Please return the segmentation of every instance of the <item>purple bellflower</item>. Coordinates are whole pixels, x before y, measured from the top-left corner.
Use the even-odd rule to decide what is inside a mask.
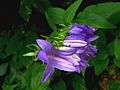
[[[37,44],[41,47],[42,50],[39,50],[38,53],[38,57],[39,59],[47,64],[43,75],[42,82],[46,82],[51,76],[54,72],[55,68],[59,69],[60,70],[72,72],[76,72],[80,73],[80,71],[89,66],[88,62],[87,61],[91,59],[93,56],[94,58],[97,51],[96,47],[91,44],[91,42],[97,39],[99,37],[94,34],[95,30],[95,29],[89,26],[82,24],[75,24],[69,28],[71,28],[71,30],[69,32],[70,35],[65,38],[67,39],[63,41],[63,47],[55,48],[54,45],[49,42],[45,40],[39,39],[36,40]]]
[[[79,65],[77,67],[78,71],[80,71],[86,67],[90,65],[88,64],[87,60],[90,60],[93,56],[94,58],[97,51],[96,47],[92,45],[91,46],[91,42],[96,40],[96,39],[99,37],[95,35],[94,32],[96,31],[93,27],[82,24],[73,24],[75,25],[71,26],[71,30],[69,32],[70,35],[65,38],[67,39],[63,41],[63,45],[69,46],[73,48],[76,48],[77,49],[75,54],[82,60],[79,61]],[[80,45],[81,44],[83,45]]]
[[[47,64],[43,75],[42,82],[46,82],[48,79],[53,73],[55,68],[66,71],[73,72],[78,72],[79,74],[79,71],[77,67],[78,65],[79,67],[79,64],[80,58],[76,56],[78,55],[73,54],[76,52],[76,48],[67,48],[65,51],[66,46],[65,48],[62,48],[58,49],[54,47],[54,45],[49,42],[45,40],[39,39],[36,40],[36,41],[39,46],[40,46],[42,50],[39,50],[38,53],[38,57],[39,59]]]

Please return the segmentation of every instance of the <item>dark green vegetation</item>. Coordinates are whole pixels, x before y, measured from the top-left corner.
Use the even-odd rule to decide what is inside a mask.
[[[2,90],[96,90],[105,88],[109,90],[120,90],[120,2],[113,2],[110,0],[103,0],[99,1],[95,0],[20,0],[14,1],[8,0],[4,0],[4,2],[1,1],[0,3],[2,7],[0,11],[0,51],[0,85]],[[35,57],[23,57],[23,54],[30,52],[33,52],[36,48],[33,46],[26,47],[27,45],[37,43],[34,41],[38,38],[46,38],[57,46],[61,46],[61,41],[65,38],[67,31],[66,27],[74,23],[81,23],[86,24],[98,29],[96,33],[100,38],[93,43],[97,46],[98,50],[96,57],[89,61],[90,66],[84,71],[80,74],[74,73],[70,73],[57,70],[55,72],[51,79],[46,83],[40,83],[44,68],[45,65],[39,60],[35,61]]]

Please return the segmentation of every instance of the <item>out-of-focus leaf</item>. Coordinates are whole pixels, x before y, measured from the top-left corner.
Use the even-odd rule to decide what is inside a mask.
[[[114,56],[115,52],[114,54],[114,41],[113,41],[108,44],[106,49],[108,54],[111,56]]]
[[[106,68],[109,62],[109,60],[107,52],[104,50],[102,50],[98,52],[96,56],[93,60],[94,60],[94,66],[95,74],[98,75],[103,72]]]
[[[66,86],[64,81],[63,80],[59,80],[52,86],[52,90],[66,90]]]
[[[120,59],[116,59],[115,57],[114,62],[114,64],[118,67],[120,67]]]
[[[49,25],[49,26],[52,28],[50,29],[57,30],[57,28],[55,24],[63,24],[64,23],[63,16],[64,12],[65,13],[64,9],[60,8],[49,8],[45,14],[47,20]]]
[[[4,63],[0,65],[0,76],[1,76],[5,74],[7,70],[8,63]]]
[[[30,81],[31,82],[27,81],[29,84],[31,88],[31,90],[46,90],[47,86],[48,88],[49,82],[48,80],[46,83],[41,83],[41,81],[44,69],[44,66],[38,63],[34,63],[30,68],[29,67],[25,74],[26,77],[29,76]]]
[[[3,85],[2,90],[15,90],[15,87],[18,85],[16,84],[12,85]]]
[[[77,75],[76,74],[72,80],[72,84],[73,90],[87,90],[85,83],[85,80],[79,76]]]
[[[0,33],[0,58],[4,59],[5,58],[8,56],[5,51],[5,47],[9,39],[9,36],[7,32],[4,31]]]
[[[68,22],[69,24],[70,20],[71,22],[74,17],[76,12],[80,5],[82,1],[83,0],[76,0],[73,4],[69,6],[64,14],[64,19],[67,24]]]
[[[9,39],[6,44],[7,44],[6,49],[7,50],[5,50],[7,55],[16,54],[17,52],[20,48],[18,47],[20,47],[22,42],[21,43],[22,39],[22,31],[21,30],[17,30],[19,31],[15,32],[15,34],[10,38]]]
[[[114,47],[115,57],[114,61],[115,65],[118,65],[116,66],[120,67],[120,40],[118,39],[116,39],[114,43]]]
[[[95,42],[94,40],[94,43],[97,47],[97,49],[101,49],[105,47],[106,43],[106,39],[105,32],[103,30],[99,30],[98,29],[97,34],[99,37]]]
[[[115,55],[116,59],[120,60],[120,40],[118,39],[116,39],[114,43],[114,47]]]
[[[120,90],[120,81],[118,80],[110,80],[108,84],[107,90]]]
[[[77,17],[79,17],[79,14],[81,17],[81,14],[86,15],[83,17],[87,17],[90,15],[88,14],[94,13],[101,16],[102,17],[103,17],[108,20],[112,23],[116,23],[116,22],[120,15],[120,3],[118,2],[106,2],[108,3],[103,3],[95,5],[88,6],[87,9],[86,7],[82,13],[80,12]]]
[[[36,43],[36,39],[38,39],[38,35],[34,32],[28,31],[25,36],[25,43],[26,45],[34,43]]]
[[[5,84],[10,84],[8,85],[12,84],[12,83],[14,80],[16,76],[17,72],[15,68],[11,67],[10,68],[10,73],[7,77],[6,75],[5,82]]]
[[[20,8],[19,12],[21,16],[22,16],[24,20],[28,22],[31,14],[32,13],[32,9],[30,0],[21,0]]]
[[[96,14],[92,12],[90,13],[86,13],[82,12],[81,15],[80,13],[78,17],[77,15],[76,21],[77,23],[81,23],[86,24],[92,26],[96,28],[102,28],[109,29],[116,28],[116,26],[107,21],[104,17],[100,17],[102,16]]]
[[[31,0],[34,2],[31,2],[34,8],[38,10],[37,11],[41,12],[42,13],[46,12],[49,7],[51,7],[50,2],[49,0]]]

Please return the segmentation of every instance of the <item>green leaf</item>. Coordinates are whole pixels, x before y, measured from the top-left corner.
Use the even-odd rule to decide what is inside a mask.
[[[10,73],[6,76],[5,80],[5,84],[11,85],[15,79],[16,77],[17,72],[15,68],[11,67],[10,68]]]
[[[48,23],[51,28],[51,29],[56,30],[57,30],[57,26],[54,24],[64,24],[63,15],[65,13],[64,9],[60,8],[49,8],[45,14],[46,18]]]
[[[48,0],[31,0],[33,1],[32,4],[34,8],[38,11],[42,13],[45,13],[50,6],[51,8],[50,1]]]
[[[32,43],[36,43],[36,39],[38,39],[38,36],[35,32],[29,31],[25,34],[25,44],[27,45]]]
[[[4,31],[0,33],[0,43],[1,41],[0,46],[0,58],[5,59],[7,56],[8,58],[8,56],[5,51],[5,49],[6,45],[9,40],[9,36],[7,32]]]
[[[113,41],[108,44],[106,49],[108,54],[111,56],[114,56],[115,52],[114,54],[114,41]]]
[[[31,14],[32,13],[32,9],[31,4],[29,0],[21,0],[20,8],[19,12],[23,19],[28,22]]]
[[[81,23],[86,24],[92,26],[96,28],[100,28],[109,29],[116,28],[116,26],[107,21],[104,17],[100,17],[102,16],[96,14],[92,12],[90,13],[85,13],[87,12],[83,13],[85,12],[82,13],[78,15],[80,16],[77,16],[76,21],[77,23]]]
[[[120,81],[118,80],[110,80],[108,84],[107,90],[120,90]]]
[[[45,67],[44,66],[39,64],[40,63],[34,63],[26,72],[26,76],[25,74],[26,78],[29,74],[30,78],[29,76],[30,81],[31,82],[27,81],[29,84],[31,88],[31,90],[46,90],[46,89],[48,86],[50,82],[49,80],[45,83],[41,83],[41,81],[43,73]]]
[[[114,62],[114,64],[118,67],[120,68],[120,59],[116,59],[115,57]]]
[[[3,85],[2,90],[15,90],[15,87],[18,85],[16,84],[12,85]]]
[[[106,39],[105,32],[102,30],[98,30],[97,32],[96,30],[96,34],[100,37],[95,41],[94,40],[94,44],[97,46],[97,49],[101,49],[105,47],[106,43]]]
[[[66,86],[64,81],[63,80],[59,80],[52,86],[52,90],[66,90]]]
[[[87,90],[86,86],[85,81],[84,79],[77,75],[76,74],[73,78],[72,83],[73,90]]]
[[[74,17],[76,12],[80,5],[82,1],[83,0],[79,0],[75,1],[72,5],[69,6],[64,14],[64,19],[67,24],[68,22],[69,24],[70,20],[71,22]]]
[[[96,56],[93,60],[94,60],[94,66],[95,74],[98,75],[103,72],[106,68],[109,62],[109,60],[107,52],[104,50],[102,50],[98,52]]]
[[[35,56],[37,54],[34,52],[29,52],[25,54],[22,55],[25,56]]]
[[[117,23],[115,22],[119,20],[116,20],[119,18],[120,14],[120,3],[118,2],[109,2],[105,3],[102,3],[95,5],[88,6],[87,9],[86,7],[82,13],[81,12],[76,16],[80,17],[78,16],[82,14],[86,16],[84,17],[88,17],[90,15],[88,14],[94,13],[101,16],[102,18],[103,16],[105,20],[106,19],[110,21],[112,23]]]
[[[0,76],[2,76],[6,73],[7,69],[8,63],[3,63],[5,64],[1,64],[0,67]]]
[[[21,30],[17,30],[17,32],[15,32],[13,36],[10,38],[9,36],[9,38],[6,44],[7,44],[6,47],[6,49],[5,50],[7,55],[16,54],[20,48],[18,47],[20,47],[22,43],[22,39],[23,35]]]
[[[118,39],[116,39],[114,43],[114,45],[115,57],[116,59],[120,60],[120,40]]]

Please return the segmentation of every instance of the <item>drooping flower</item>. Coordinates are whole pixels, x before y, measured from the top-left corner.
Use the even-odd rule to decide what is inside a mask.
[[[96,47],[92,45],[91,46],[91,42],[96,40],[96,39],[99,37],[95,35],[94,32],[96,31],[93,27],[82,24],[73,24],[75,25],[71,26],[71,30],[69,32],[70,35],[65,38],[67,39],[63,41],[63,45],[69,46],[73,48],[76,48],[77,49],[75,54],[82,60],[79,61],[79,65],[77,67],[79,70],[80,71],[84,68],[90,65],[88,64],[87,60],[89,60],[93,57],[94,57],[97,51]],[[83,45],[80,45],[81,44]]]
[[[80,65],[79,64],[80,58],[78,57],[74,54],[76,51],[76,49],[74,48],[70,48],[61,50],[54,47],[54,45],[49,42],[45,40],[39,39],[36,40],[36,41],[38,45],[43,49],[39,51],[38,54],[38,58],[42,61],[46,63],[47,63],[47,65],[44,72],[43,76],[42,81],[43,82],[47,81],[49,77],[53,74],[55,68],[66,71],[73,72],[79,72],[76,66]]]

